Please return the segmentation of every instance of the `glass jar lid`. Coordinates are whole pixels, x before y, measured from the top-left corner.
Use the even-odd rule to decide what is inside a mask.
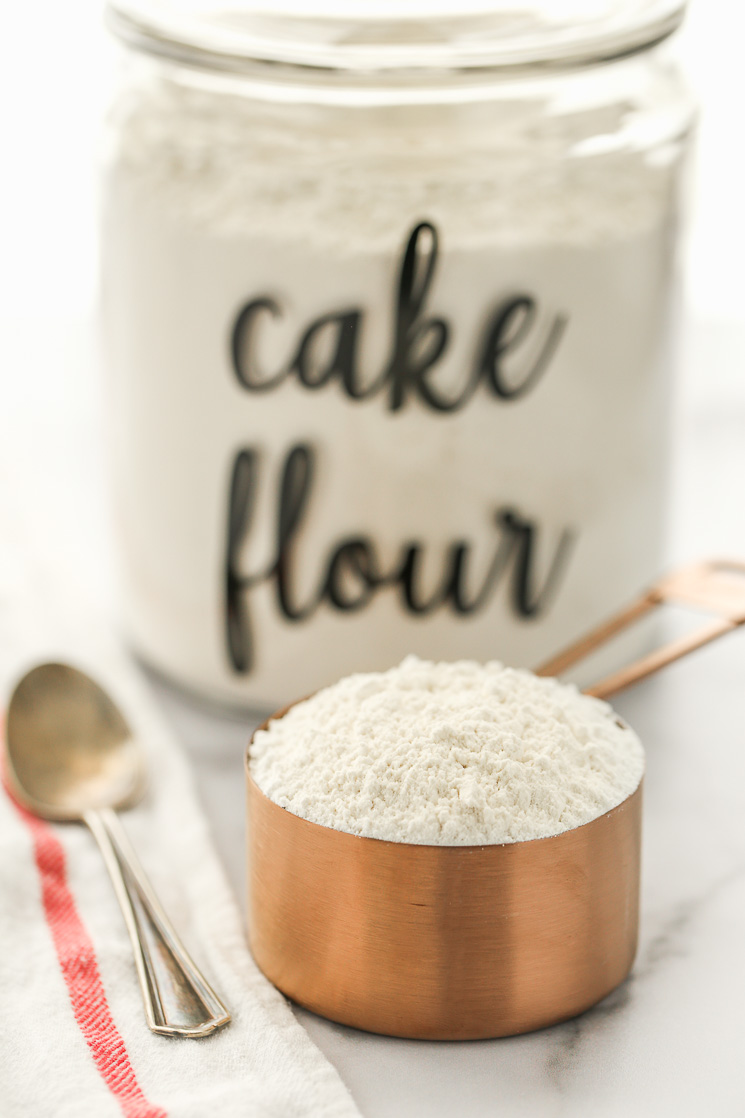
[[[377,73],[434,70],[521,69],[580,66],[628,54],[653,45],[671,33],[681,22],[686,0],[425,0],[247,0],[108,0],[108,22],[116,34],[137,48],[188,64],[238,72],[258,63],[362,73]]]

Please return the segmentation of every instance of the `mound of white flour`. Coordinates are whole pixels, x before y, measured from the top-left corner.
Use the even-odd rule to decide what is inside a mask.
[[[475,662],[433,663],[411,656],[388,672],[351,675],[300,703],[256,735],[250,751],[250,768],[254,781],[271,800],[302,818],[345,832],[392,841],[440,845],[476,845],[520,841],[551,836],[587,823],[619,804],[637,788],[644,771],[644,751],[636,735],[618,719],[609,704],[580,694],[574,687],[493,662],[482,665]]]

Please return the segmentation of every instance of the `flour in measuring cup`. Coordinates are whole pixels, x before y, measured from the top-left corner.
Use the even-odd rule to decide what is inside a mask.
[[[390,671],[349,676],[295,706],[256,735],[250,748],[250,772],[257,785],[271,800],[304,819],[348,833],[391,841],[437,845],[478,845],[546,838],[587,823],[621,803],[639,786],[644,770],[644,751],[635,733],[619,720],[608,703],[580,694],[574,687],[493,662],[481,665],[471,661],[432,663],[411,656]]]

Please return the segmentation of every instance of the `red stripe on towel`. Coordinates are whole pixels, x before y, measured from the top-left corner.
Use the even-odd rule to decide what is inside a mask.
[[[124,1043],[110,1012],[91,939],[80,917],[67,881],[64,849],[51,827],[24,809],[11,795],[11,799],[31,834],[37,868],[39,873],[43,908],[76,1020],[102,1078],[119,1103],[126,1118],[167,1118],[166,1112],[148,1101],[138,1083]]]

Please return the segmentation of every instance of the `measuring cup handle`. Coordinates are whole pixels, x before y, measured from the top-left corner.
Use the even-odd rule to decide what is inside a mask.
[[[535,673],[540,676],[555,676],[572,667],[652,610],[667,603],[682,605],[713,615],[713,619],[684,636],[670,642],[586,689],[586,694],[605,699],[658,671],[662,668],[745,624],[745,566],[742,562],[714,559],[680,568],[661,579],[628,606],[538,667]]]

